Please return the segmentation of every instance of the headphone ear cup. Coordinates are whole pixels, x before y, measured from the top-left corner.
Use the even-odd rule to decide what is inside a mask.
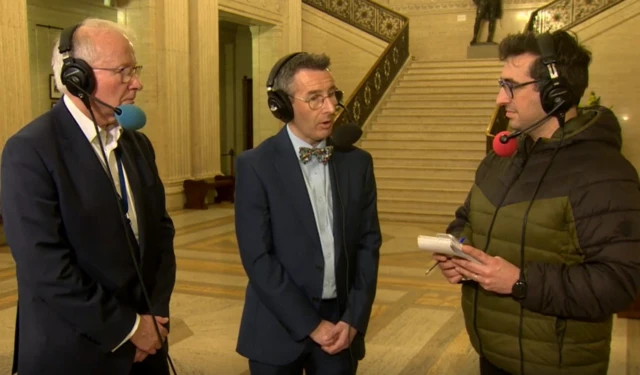
[[[61,80],[71,94],[75,96],[80,97],[84,95],[84,92],[91,94],[95,91],[96,83],[92,68],[82,59],[77,59],[69,58],[64,64],[61,71]]]
[[[563,104],[558,108],[557,112],[564,113],[570,109],[574,102],[572,94],[568,87],[563,81],[561,77],[552,80],[548,80],[545,82],[540,90],[540,96],[542,107],[547,114],[551,112],[556,107],[561,103]]]
[[[294,115],[292,104],[287,94],[281,90],[277,90],[273,91],[269,91],[267,103],[270,110],[275,117],[285,123],[289,122],[293,119]]]

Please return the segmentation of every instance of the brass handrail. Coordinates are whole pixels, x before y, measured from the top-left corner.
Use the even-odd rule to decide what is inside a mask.
[[[376,62],[370,69],[349,98],[345,106],[358,126],[362,127],[380,100],[384,95],[389,86],[409,58],[408,44],[409,38],[409,22],[407,22],[402,29],[394,41],[387,46]],[[344,111],[336,119],[335,126],[339,126],[349,121],[348,116],[344,116]]]

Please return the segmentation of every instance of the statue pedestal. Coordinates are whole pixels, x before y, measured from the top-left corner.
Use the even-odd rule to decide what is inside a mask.
[[[484,59],[499,58],[498,44],[494,43],[488,43],[478,43],[467,47],[467,59]]]

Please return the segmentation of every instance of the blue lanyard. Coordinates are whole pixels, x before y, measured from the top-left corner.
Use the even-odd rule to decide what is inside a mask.
[[[121,196],[121,203],[123,207],[123,210],[126,216],[128,213],[128,197],[126,187],[125,179],[122,162],[121,157],[121,151],[118,147],[114,150],[118,167],[118,171],[120,184]]]

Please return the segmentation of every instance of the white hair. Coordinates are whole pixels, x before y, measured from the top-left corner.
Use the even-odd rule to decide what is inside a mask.
[[[98,59],[97,52],[94,44],[95,42],[91,35],[101,31],[113,31],[121,33],[127,40],[132,41],[134,37],[133,31],[125,26],[109,20],[94,18],[88,18],[81,22],[79,27],[76,29],[72,38],[72,48],[69,52],[69,56],[83,60],[90,65]],[[61,80],[61,72],[63,64],[63,56],[59,53],[60,36],[59,34],[55,41],[52,53],[51,64],[56,85],[59,91],[63,93],[68,94],[66,87]],[[93,29],[94,32],[89,33],[81,32],[77,32],[81,29]]]

